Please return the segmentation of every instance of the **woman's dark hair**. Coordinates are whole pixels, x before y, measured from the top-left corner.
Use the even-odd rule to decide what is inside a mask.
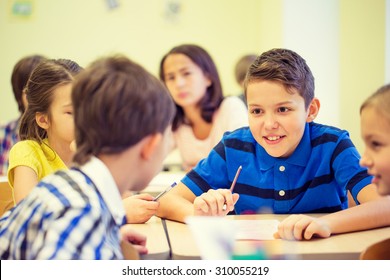
[[[218,72],[215,64],[213,60],[206,50],[199,46],[191,44],[185,44],[174,47],[161,59],[159,75],[161,80],[165,83],[164,62],[169,55],[176,54],[182,54],[190,58],[202,71],[211,81],[211,85],[207,89],[207,91],[203,98],[199,101],[198,105],[201,109],[201,116],[206,122],[211,123],[214,112],[218,109],[223,99],[223,95],[222,88]],[[172,127],[174,131],[182,124],[185,123],[185,118],[183,108],[176,104],[176,113]]]

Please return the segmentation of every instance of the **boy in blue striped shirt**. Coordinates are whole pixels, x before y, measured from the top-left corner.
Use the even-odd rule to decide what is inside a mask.
[[[183,222],[188,215],[222,216],[235,209],[236,214],[271,212],[278,214],[331,213],[317,220],[305,215],[292,215],[280,224],[277,236],[287,239],[310,239],[314,234],[325,238],[332,234],[378,227],[390,224],[390,206],[385,200],[375,204],[371,202],[380,198],[371,182],[372,178],[363,167],[359,166],[360,157],[346,131],[312,122],[319,112],[320,102],[314,95],[314,78],[304,59],[294,52],[286,49],[274,49],[260,55],[248,70],[245,82],[245,91],[248,107],[249,126],[225,134],[220,142],[205,159],[186,175],[178,186],[161,200],[158,215]],[[242,169],[232,194],[229,189],[239,165]],[[356,203],[362,205],[348,209],[347,192],[350,192]]]
[[[145,237],[132,231],[126,223],[121,194],[127,191],[138,191],[144,188],[161,168],[163,160],[169,150],[171,135],[170,125],[175,112],[173,101],[163,84],[139,65],[124,57],[119,56],[99,59],[77,77],[72,92],[77,150],[74,157],[75,167],[69,170],[57,172],[44,178],[25,199],[3,216],[0,221],[0,259],[122,259],[121,242],[130,242],[137,248],[139,253],[146,253]]]

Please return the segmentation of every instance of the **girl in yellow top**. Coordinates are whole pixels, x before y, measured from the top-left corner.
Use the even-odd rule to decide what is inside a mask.
[[[38,65],[31,75],[25,89],[28,106],[22,118],[19,132],[22,141],[14,145],[10,152],[9,159],[8,179],[10,186],[14,188],[15,202],[17,203],[23,199],[42,178],[60,169],[65,169],[71,166],[75,148],[71,149],[70,145],[74,139],[74,124],[71,97],[71,89],[74,75],[82,69],[75,62],[68,60],[50,60]],[[141,194],[122,198],[126,213],[127,223],[143,223],[153,217],[160,203],[153,201],[154,197],[148,194]]]
[[[14,188],[15,201],[17,203],[22,200],[43,177],[60,169],[66,169],[71,163],[73,155],[70,145],[74,138],[73,112],[71,98],[71,90],[73,78],[82,68],[76,63],[70,60],[62,59],[48,60],[41,63],[34,69],[24,90],[27,100],[28,106],[22,117],[19,130],[20,137],[21,141],[14,145],[10,152],[9,159],[8,179],[10,186]]]

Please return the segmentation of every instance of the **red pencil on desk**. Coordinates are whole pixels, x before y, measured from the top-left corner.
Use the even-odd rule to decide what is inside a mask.
[[[233,192],[235,186],[237,181],[238,177],[239,176],[242,169],[242,168],[241,164],[238,168],[232,183],[230,187],[230,191]],[[222,210],[225,211],[226,211],[226,206],[227,208],[226,204],[224,204]]]

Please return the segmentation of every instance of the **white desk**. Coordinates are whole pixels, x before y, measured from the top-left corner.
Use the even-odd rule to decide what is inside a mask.
[[[154,196],[164,190],[174,182],[175,182],[179,183],[186,173],[182,171],[173,172],[163,171],[153,178],[147,187],[143,190],[141,192],[145,193],[149,193]]]
[[[164,228],[161,219],[155,216],[153,216],[149,221],[143,224],[132,224],[132,227],[138,232],[145,235],[147,237],[146,246],[148,250],[148,255],[142,255],[140,259],[149,260],[153,259],[158,260],[166,260],[170,258],[170,249]]]
[[[164,170],[173,171],[178,171],[182,170],[182,161],[180,153],[178,149],[176,148],[168,154],[166,158],[164,159],[163,164]]]
[[[274,240],[260,241],[262,245],[269,249],[272,256],[277,259],[314,259],[318,260],[325,259],[350,259],[348,260],[358,259],[361,252],[370,245],[390,237],[390,227],[377,229],[336,235],[324,239],[320,238],[306,241],[298,241]],[[200,253],[188,225],[172,221],[166,221],[167,229],[172,251],[172,259],[200,259]],[[276,219],[281,221],[289,215],[281,215],[263,214],[261,215],[246,215],[228,216],[229,219]],[[240,240],[236,242],[236,248],[247,246],[253,241]]]

